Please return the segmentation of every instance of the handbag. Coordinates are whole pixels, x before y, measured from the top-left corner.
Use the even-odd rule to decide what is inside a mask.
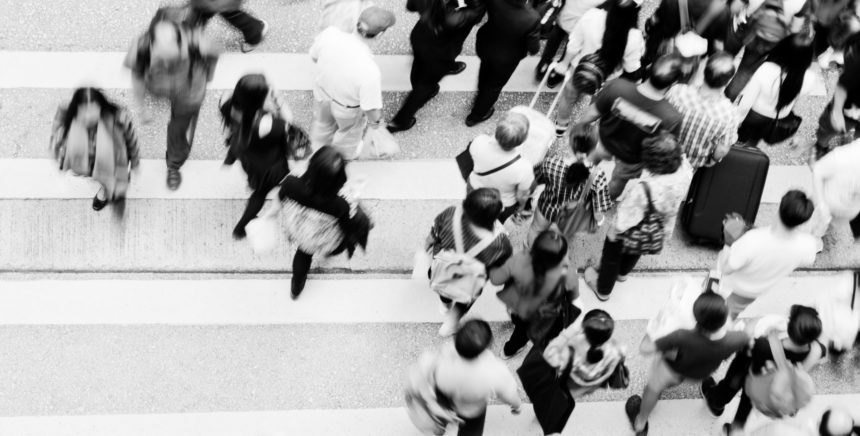
[[[400,147],[391,133],[386,128],[367,128],[364,139],[359,144],[356,151],[356,159],[371,159],[388,158],[397,155],[400,151]]]
[[[766,143],[771,145],[779,143],[789,139],[797,132],[802,122],[802,118],[791,111],[786,117],[774,121],[770,130],[769,133],[762,138]]]
[[[618,363],[610,376],[604,383],[604,388],[615,389],[625,389],[629,386],[630,380],[630,374],[629,369],[626,365],[623,357]]]
[[[622,242],[622,252],[629,254],[636,254],[640,255],[653,254],[657,254],[661,252],[663,247],[664,229],[664,217],[655,209],[649,188],[646,182],[642,181],[641,184],[644,188],[648,205],[643,214],[642,220],[634,226],[617,235],[618,240]]]
[[[575,401],[566,386],[568,368],[564,371],[559,371],[547,363],[538,347],[532,347],[517,372],[526,393],[533,404],[535,416],[545,434],[560,433],[564,428],[575,406]]]
[[[810,402],[814,393],[814,384],[812,378],[802,369],[788,362],[785,356],[783,348],[776,333],[769,333],[768,341],[777,369],[761,375],[750,373],[745,382],[744,390],[754,407],[764,415],[773,418],[792,416]]]
[[[596,174],[596,170],[592,170],[592,172],[583,186],[580,195],[573,201],[563,206],[558,222],[560,232],[566,237],[568,241],[573,241],[577,233],[595,233],[599,226],[595,217],[592,199],[592,192],[591,188]]]
[[[559,281],[552,296],[538,309],[534,319],[528,320],[527,335],[537,349],[543,350],[551,339],[555,338],[560,332],[572,324],[582,311],[579,307],[574,305],[569,292],[565,289],[566,273]]]
[[[471,141],[467,146],[466,149],[455,156],[455,160],[457,164],[461,174],[462,178],[467,181],[474,168],[474,162],[470,152]]]

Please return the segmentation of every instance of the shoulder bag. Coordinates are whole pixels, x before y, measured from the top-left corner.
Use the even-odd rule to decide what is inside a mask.
[[[792,416],[809,403],[814,395],[814,384],[812,378],[802,369],[788,362],[785,356],[783,348],[776,333],[769,333],[768,341],[777,369],[761,375],[750,374],[746,380],[744,389],[754,407],[766,416],[773,418]]]
[[[597,169],[592,169],[591,173],[582,188],[580,195],[573,201],[563,206],[558,222],[559,230],[567,239],[571,244],[577,233],[595,233],[598,228],[598,223],[594,213],[592,187],[594,181],[597,173]]]
[[[660,253],[663,247],[664,231],[664,217],[658,212],[654,206],[649,187],[644,180],[641,184],[646,193],[647,205],[645,212],[644,210],[642,220],[634,226],[616,236],[623,243],[622,252],[629,254],[656,254]]]

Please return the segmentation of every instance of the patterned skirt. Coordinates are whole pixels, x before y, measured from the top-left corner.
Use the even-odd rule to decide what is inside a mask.
[[[344,235],[336,218],[330,215],[302,205],[290,199],[285,199],[282,211],[285,221],[286,235],[288,240],[304,252],[312,254],[331,254],[339,249],[344,239]]]

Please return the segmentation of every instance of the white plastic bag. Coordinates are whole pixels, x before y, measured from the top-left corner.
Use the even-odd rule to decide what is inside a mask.
[[[860,328],[860,321],[859,314],[854,312],[846,302],[839,302],[832,298],[829,298],[822,301],[817,304],[817,309],[822,322],[822,339],[832,347],[836,351],[843,351],[851,348],[855,342]]]
[[[377,128],[368,128],[362,141],[359,145],[356,151],[356,159],[376,159],[392,157],[400,153],[400,148],[397,142],[391,133],[383,127]]]
[[[246,238],[251,246],[255,254],[260,255],[266,255],[272,253],[279,244],[280,227],[277,221],[280,203],[276,199],[276,204],[267,212],[250,221],[246,226]]]
[[[693,329],[696,323],[692,311],[694,302],[703,291],[701,280],[693,278],[683,278],[673,284],[668,301],[649,322],[646,328],[646,333],[639,350],[646,355],[654,352],[654,342],[659,339],[679,329]]]

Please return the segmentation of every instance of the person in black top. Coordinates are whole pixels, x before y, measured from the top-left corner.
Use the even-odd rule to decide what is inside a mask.
[[[466,120],[466,125],[471,127],[490,118],[494,112],[494,106],[503,88],[510,78],[521,60],[528,54],[537,54],[540,49],[540,16],[530,4],[528,0],[488,0],[488,21],[477,31],[476,52],[481,61],[478,83],[478,93],[474,101],[472,109]]]
[[[723,412],[726,404],[730,402],[737,392],[741,391],[741,400],[732,424],[725,424],[724,430],[729,431],[742,429],[752,409],[752,405],[748,396],[742,390],[749,373],[759,374],[774,366],[774,357],[767,336],[757,338],[751,348],[737,354],[730,365],[724,378],[718,384],[711,376],[702,381],[701,390],[710,411],[716,416],[720,416]],[[787,331],[788,337],[781,341],[787,361],[800,365],[807,372],[816,366],[826,355],[826,347],[818,340],[822,330],[822,323],[816,310],[807,306],[793,305],[790,310]]]
[[[466,67],[466,63],[454,61],[462,50],[463,44],[472,29],[484,16],[486,9],[481,0],[470,0],[466,2],[462,0],[408,0],[406,6],[409,11],[417,12],[421,15],[410,35],[410,40],[414,57],[410,75],[412,90],[404,101],[401,108],[387,126],[390,132],[406,131],[415,125],[415,113],[439,92],[439,82],[445,75],[461,73]]]
[[[228,152],[223,164],[231,165],[238,159],[247,175],[248,184],[254,191],[249,199],[243,215],[233,230],[233,237],[240,240],[246,236],[245,227],[263,207],[267,194],[281,182],[289,172],[288,159],[301,159],[311,151],[307,134],[296,126],[291,125],[277,112],[264,108],[264,105],[272,94],[264,76],[260,74],[250,74],[244,76],[238,81],[233,94],[222,103],[220,110],[227,135]]]

